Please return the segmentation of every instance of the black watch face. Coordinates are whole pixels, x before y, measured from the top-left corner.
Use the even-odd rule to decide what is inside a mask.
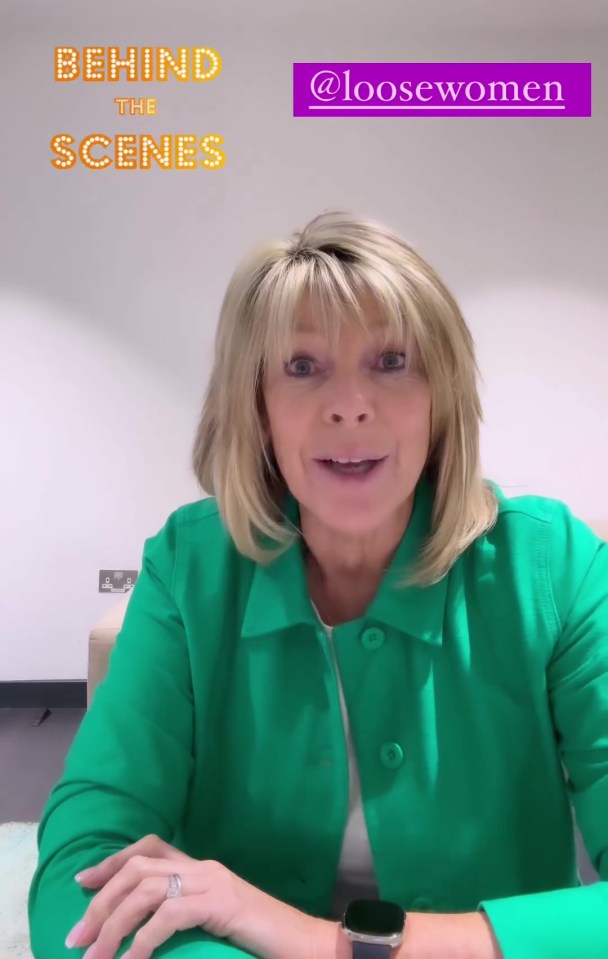
[[[381,936],[384,935],[388,936],[402,932],[404,923],[404,910],[398,904],[386,901],[360,899],[348,904],[343,921],[344,926],[355,933]]]

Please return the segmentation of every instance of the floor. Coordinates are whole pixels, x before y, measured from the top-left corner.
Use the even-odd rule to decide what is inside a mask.
[[[64,760],[85,712],[85,708],[68,708],[54,709],[40,725],[36,725],[44,711],[38,708],[0,708],[0,808],[0,822],[20,821],[38,822],[50,791],[52,787],[62,774]]]
[[[84,708],[70,708],[54,709],[41,724],[37,726],[43,711],[35,708],[0,708],[0,814],[0,822],[38,822],[50,791],[62,773],[64,760],[85,712]],[[592,867],[577,831],[576,835],[581,875],[584,884],[596,882],[598,877]]]

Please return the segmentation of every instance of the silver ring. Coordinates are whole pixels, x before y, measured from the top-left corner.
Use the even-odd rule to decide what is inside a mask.
[[[166,898],[175,898],[181,896],[182,892],[182,882],[181,878],[178,874],[174,873],[169,876],[169,882],[166,894]]]

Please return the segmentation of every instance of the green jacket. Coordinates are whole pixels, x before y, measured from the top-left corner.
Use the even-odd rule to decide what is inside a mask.
[[[413,514],[388,572],[363,618],[334,627],[336,652],[358,760],[364,809],[380,895],[409,909],[444,913],[486,910],[506,959],[597,959],[608,954],[608,547],[562,501],[531,495],[509,498],[493,483],[501,506],[496,526],[470,546],[441,581],[429,587],[392,591],[391,582],[413,558],[430,527],[433,490],[426,477],[417,486]],[[109,664],[66,757],[63,773],[48,797],[38,829],[39,859],[27,899],[32,947],[35,959],[69,959],[85,952],[64,947],[64,939],[96,892],[79,888],[73,875],[147,834],[155,834],[196,858],[219,860],[250,883],[308,913],[328,918],[347,818],[349,792],[347,751],[331,648],[309,599],[300,540],[267,568],[239,555],[221,520],[215,498],[210,497],[176,508],[159,532],[144,542],[142,565]],[[196,928],[175,933],[153,957],[235,959],[249,954]],[[592,863],[602,881],[584,887],[578,874],[571,803]],[[289,493],[286,514],[299,524],[299,504]],[[134,932],[122,944],[118,957],[131,945]]]

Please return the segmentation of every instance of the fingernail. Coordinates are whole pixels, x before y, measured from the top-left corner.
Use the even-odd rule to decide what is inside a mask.
[[[78,944],[80,937],[84,938],[84,921],[80,921],[69,933],[65,941],[65,945],[70,948]]]
[[[81,882],[79,881],[85,880],[89,878],[93,875],[94,869],[88,869],[80,872],[74,877],[76,881]]]

